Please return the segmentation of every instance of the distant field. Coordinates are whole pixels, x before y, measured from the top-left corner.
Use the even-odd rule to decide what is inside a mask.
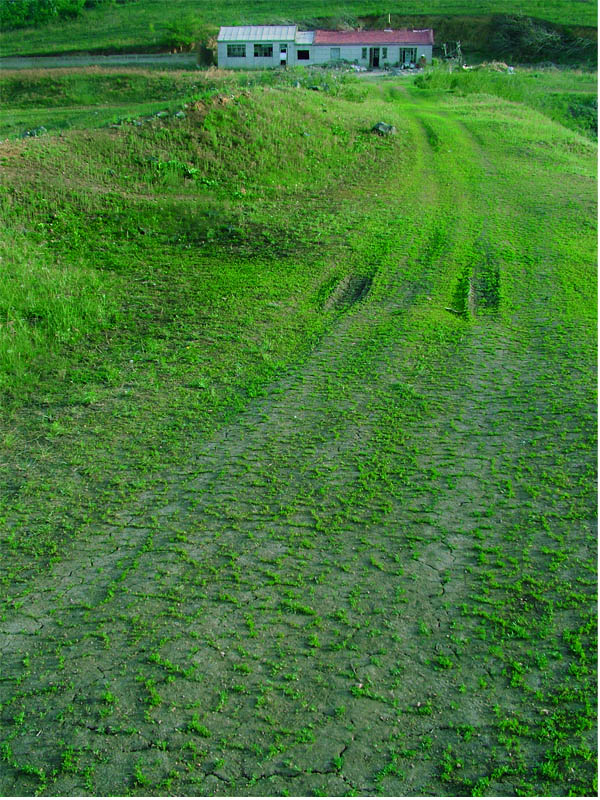
[[[248,1],[222,0],[201,5],[194,0],[142,0],[136,3],[121,5],[108,5],[85,11],[81,18],[47,26],[3,33],[0,37],[0,52],[4,55],[46,53],[103,48],[149,48],[163,45],[169,27],[185,28],[191,18],[212,26],[287,22],[313,24],[326,18],[329,24],[352,23],[359,17],[381,15],[381,25],[387,24],[387,14],[392,13],[392,24],[400,13],[404,19],[411,15],[481,15],[518,13],[569,26],[597,26],[597,4],[589,0],[571,2],[564,0],[504,0],[500,2],[482,0],[466,3],[462,0],[429,0],[423,3],[410,0],[399,7],[381,5],[380,0],[349,0],[343,3],[321,3],[314,0],[298,0],[278,5],[269,0]]]
[[[597,145],[590,130],[569,128],[572,98],[592,96],[594,75],[556,70],[451,75],[439,69],[417,84],[400,77],[361,81],[334,71],[267,73],[102,71],[93,69],[0,75],[6,105],[0,144],[0,669],[0,796],[596,796],[597,790]],[[43,122],[49,131],[21,140],[17,128]],[[380,119],[395,125],[396,135],[378,136],[371,128]],[[562,98],[547,109],[545,95]]]

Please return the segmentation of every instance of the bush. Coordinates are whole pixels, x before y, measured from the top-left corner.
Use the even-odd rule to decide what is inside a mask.
[[[572,59],[573,55],[588,58],[592,55],[593,41],[576,36],[571,32],[548,23],[518,14],[498,16],[494,17],[494,27],[490,42],[492,52],[498,57],[523,62],[541,62],[546,61],[554,63]]]
[[[542,23],[520,15],[504,16],[499,20],[492,37],[492,44],[496,52],[502,55],[542,60],[553,56],[561,42],[561,36],[557,31]]]
[[[198,18],[192,15],[186,15],[178,18],[166,26],[166,31],[162,38],[161,43],[171,49],[191,49],[204,37],[203,22]]]

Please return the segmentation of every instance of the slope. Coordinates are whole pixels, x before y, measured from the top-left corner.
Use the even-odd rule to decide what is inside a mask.
[[[477,39],[487,42],[495,19],[512,27],[528,27],[529,19],[548,22],[576,38],[580,36],[580,46],[592,47],[586,57],[594,60],[594,38],[597,42],[597,16],[595,4],[587,0],[575,3],[564,0],[531,0],[527,2],[484,0],[467,3],[462,0],[436,0],[428,3],[408,2],[397,8],[382,6],[378,0],[351,0],[342,4],[324,4],[309,0],[286,2],[284,9],[271,2],[235,2],[225,0],[200,6],[192,0],[172,0],[167,4],[154,0],[138,0],[138,2],[98,2],[83,10],[76,18],[71,18],[72,5],[68,7],[65,19],[10,30],[9,19],[2,20],[0,42],[3,56],[97,50],[145,52],[149,50],[189,46],[209,33],[214,33],[220,25],[293,24],[322,27],[385,27],[390,23],[395,27],[406,25],[420,27],[433,26],[442,32],[441,41],[458,38],[469,44],[469,49],[487,52],[489,47],[476,45]],[[550,51],[558,49],[555,32],[549,36]],[[554,60],[545,49],[539,60]]]

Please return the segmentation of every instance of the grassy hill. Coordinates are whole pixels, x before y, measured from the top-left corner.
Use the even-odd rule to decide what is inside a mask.
[[[375,795],[593,795],[596,791],[596,309],[596,145],[591,130],[569,111],[574,96],[591,97],[594,76],[553,70],[501,75],[436,73],[416,85],[398,77],[370,83],[322,71],[246,75],[86,71],[6,74],[0,185],[0,386],[3,400],[0,514],[1,588],[0,785],[3,795]],[[370,130],[379,119],[395,125],[397,134],[382,138]],[[16,139],[21,125],[40,134]]]
[[[137,69],[111,69],[92,67],[84,69],[6,70],[2,76],[3,108],[0,112],[0,136],[21,136],[41,131],[63,131],[73,128],[96,128],[135,120],[139,122],[155,114],[173,114],[183,110],[187,100],[257,86],[279,85],[291,87],[297,84],[329,87],[332,78],[326,72],[293,70],[281,75],[265,72],[237,74],[214,70],[180,72]],[[597,138],[597,78],[594,72],[548,68],[519,68],[512,74],[490,68],[477,68],[467,71],[451,72],[443,67],[429,70],[415,80],[415,86],[430,97],[438,96],[440,92],[459,95],[479,93],[492,95],[536,109],[549,118],[593,138]],[[359,91],[360,83],[345,75],[335,78],[334,85],[341,91]]]
[[[383,7],[378,0],[351,0],[342,4],[323,5],[312,0],[298,0],[278,6],[265,0],[250,3],[225,0],[200,6],[193,0],[172,0],[168,4],[157,0],[140,0],[122,4],[106,3],[84,10],[78,18],[14,31],[5,30],[0,36],[0,47],[3,55],[54,53],[67,51],[149,49],[180,45],[193,41],[199,29],[216,29],[220,25],[275,23],[290,22],[312,26],[329,26],[366,24],[372,27],[387,26],[389,12],[394,26],[413,22],[424,24],[424,17],[431,17],[438,28],[442,19],[446,25],[454,17],[462,17],[463,41],[468,39],[468,31],[475,21],[497,14],[527,16],[572,29],[575,35],[589,38],[590,30],[597,28],[596,4],[588,0],[575,3],[564,0],[529,0],[525,3],[514,0],[505,0],[501,3],[485,0],[465,4],[463,0],[431,0],[427,3],[415,2],[403,3],[401,7]]]

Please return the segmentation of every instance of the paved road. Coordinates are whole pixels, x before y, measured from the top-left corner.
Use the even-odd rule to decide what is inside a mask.
[[[155,53],[153,54],[136,54],[102,55],[95,54],[17,57],[10,57],[0,58],[0,70],[7,69],[55,68],[60,67],[104,66],[161,65],[167,67],[194,68],[196,64],[196,54],[192,53],[173,54]]]

